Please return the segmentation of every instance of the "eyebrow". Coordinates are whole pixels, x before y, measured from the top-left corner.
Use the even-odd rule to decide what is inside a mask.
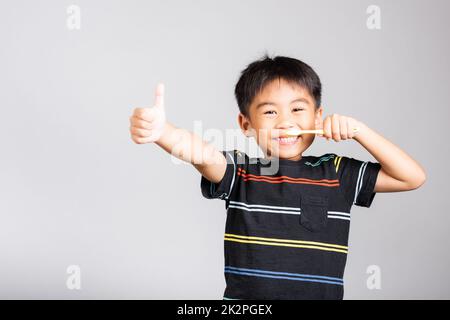
[[[277,104],[273,102],[261,102],[256,106],[256,110],[257,109],[263,106],[268,105],[272,105],[276,106]],[[292,101],[291,100],[291,104],[297,102],[304,102],[308,104],[309,106],[310,102],[307,99],[303,98],[298,98]]]

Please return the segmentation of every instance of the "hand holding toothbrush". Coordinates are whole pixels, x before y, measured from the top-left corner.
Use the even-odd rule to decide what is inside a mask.
[[[285,134],[289,136],[296,136],[304,134],[316,134],[327,139],[328,140],[332,139],[337,142],[342,140],[353,139],[360,130],[361,126],[360,122],[350,117],[345,116],[336,114],[326,116],[324,120],[320,122],[316,129],[312,130],[307,130],[289,129],[285,131]]]

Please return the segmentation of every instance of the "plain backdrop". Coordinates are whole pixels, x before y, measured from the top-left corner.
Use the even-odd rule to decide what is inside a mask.
[[[203,129],[237,129],[238,108],[233,94],[240,72],[250,63],[264,54],[292,56],[310,64],[322,79],[325,114],[336,113],[351,116],[363,122],[402,148],[426,169],[428,180],[422,188],[410,192],[377,194],[370,209],[353,207],[345,283],[345,299],[450,299],[449,211],[446,206],[449,198],[448,131],[450,92],[449,0],[386,0],[294,1],[281,0],[173,1],[86,1],[0,1],[0,8],[0,298],[47,299],[221,299],[225,284],[223,272],[223,235],[226,215],[224,201],[203,199],[200,190],[200,175],[192,166],[172,163],[171,157],[155,145],[135,145],[129,137],[129,118],[134,107],[152,107],[155,86],[160,80],[166,84],[166,112],[170,123],[193,131],[195,121],[201,121]],[[373,158],[357,141],[329,142],[318,139],[304,155],[320,155],[328,151],[374,162]],[[381,30],[370,30],[366,25],[370,4],[381,8]],[[377,265],[381,272],[381,288],[372,290],[367,287],[367,267]],[[77,5],[81,10],[81,30],[69,30],[67,7]],[[69,290],[67,267],[73,265],[80,266],[81,290]]]

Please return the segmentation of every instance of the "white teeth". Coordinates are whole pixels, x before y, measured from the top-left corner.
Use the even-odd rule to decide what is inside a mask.
[[[278,141],[282,143],[292,143],[296,141],[298,137],[280,137],[282,138],[277,138]]]

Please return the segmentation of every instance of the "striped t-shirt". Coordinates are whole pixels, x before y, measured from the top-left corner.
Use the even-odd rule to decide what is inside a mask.
[[[216,185],[202,176],[201,181],[201,189],[203,196],[209,199],[215,198],[224,199],[227,212],[224,240],[226,288],[224,292],[224,299],[342,299],[344,291],[343,286],[343,278],[348,250],[348,240],[350,221],[350,210],[353,204],[369,208],[375,195],[374,188],[381,165],[375,162],[363,161],[330,153],[320,156],[304,156],[298,161],[278,159],[278,163],[270,162],[260,158],[250,158],[243,151],[221,151],[227,159],[227,167],[223,179]],[[279,169],[267,175],[268,168],[275,168]]]

